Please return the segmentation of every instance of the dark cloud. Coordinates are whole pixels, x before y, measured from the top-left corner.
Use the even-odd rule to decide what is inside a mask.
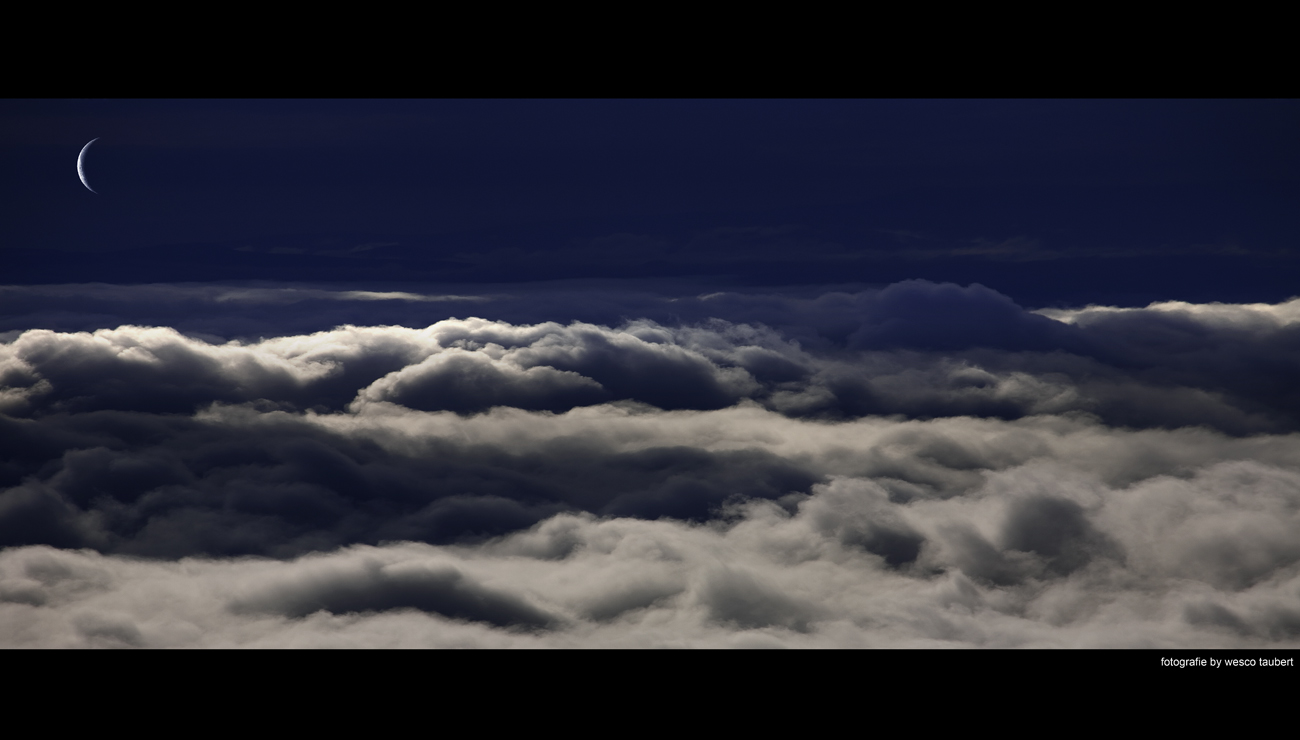
[[[723,569],[709,575],[699,597],[713,619],[747,629],[770,627],[782,627],[799,632],[806,632],[819,611],[815,605],[792,597],[744,571]]]
[[[500,627],[540,628],[549,626],[557,620],[518,596],[489,589],[468,579],[453,566],[416,568],[385,567],[377,562],[370,562],[360,569],[329,574],[319,574],[309,582],[282,586],[231,604],[236,611],[272,611],[291,617],[303,617],[321,610],[336,614],[404,609],[416,609],[450,618],[484,622]]]
[[[0,493],[0,547],[39,544],[76,548],[85,546],[95,541],[95,533],[80,511],[56,491],[36,482],[14,487]]]
[[[120,413],[99,423],[156,424],[151,439],[78,449],[84,438],[67,437],[65,450],[52,445],[45,459],[29,460],[27,482],[0,493],[0,533],[10,545],[45,543],[159,557],[256,554],[283,556],[358,542],[406,539],[443,543],[494,536],[527,527],[560,511],[582,510],[611,515],[705,520],[729,499],[739,497],[775,498],[807,489],[820,478],[804,466],[762,450],[706,451],[664,439],[645,449],[621,450],[591,439],[525,439],[511,447],[483,441],[422,440],[411,449],[388,448],[372,438],[322,428],[301,417],[276,411],[267,416],[249,407],[233,426],[196,419]],[[58,427],[70,423],[71,417],[50,417],[29,425]]]
[[[935,284],[924,281],[908,281],[889,286],[877,293],[857,296],[857,308],[863,319],[860,327],[847,337],[848,347],[878,349],[900,347],[912,349],[951,351],[979,347],[989,347],[1010,351],[1024,350],[1069,351],[1084,347],[1083,338],[1069,327],[1036,314],[1028,313],[1006,296],[977,284],[964,288],[950,284]]]

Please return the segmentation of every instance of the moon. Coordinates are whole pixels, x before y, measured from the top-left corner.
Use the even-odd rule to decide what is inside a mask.
[[[84,164],[87,152],[93,143],[101,137],[97,137],[89,142],[82,148],[77,161],[77,169],[79,177],[84,186],[93,193],[98,193],[89,184],[85,172]]]

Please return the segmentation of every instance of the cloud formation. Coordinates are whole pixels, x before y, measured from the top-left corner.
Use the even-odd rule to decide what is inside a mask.
[[[723,520],[705,523],[560,513],[514,534],[472,545],[435,546],[413,542],[361,545],[285,559],[237,558],[128,559],[82,550],[29,546],[0,551],[0,637],[7,645],[222,646],[545,646],[1174,647],[1295,645],[1299,634],[1295,472],[1239,461],[1210,467],[1187,481],[1162,476],[1127,489],[1111,489],[1079,473],[1043,465],[1006,470],[972,496],[894,505],[886,489],[866,479],[836,478],[789,508],[759,499],[736,504]],[[1149,528],[1168,526],[1157,538]]]
[[[910,281],[883,289],[805,297],[720,292],[681,299],[643,293],[622,299],[596,292],[586,313],[612,320],[522,321],[506,318],[430,318],[426,305],[479,309],[485,314],[584,313],[550,296],[462,296],[429,302],[392,290],[380,301],[353,291],[201,288],[191,295],[182,287],[154,286],[156,296],[207,302],[205,330],[123,325],[83,331],[11,330],[0,356],[4,408],[15,414],[103,409],[191,412],[213,401],[235,403],[263,399],[300,408],[340,409],[352,402],[393,401],[424,410],[480,411],[499,405],[550,411],[625,399],[665,408],[723,408],[747,398],[789,415],[847,419],[872,414],[936,417],[959,415],[1011,418],[1041,413],[1089,413],[1114,426],[1174,428],[1202,424],[1236,435],[1300,429],[1300,399],[1291,380],[1300,366],[1300,330],[1292,319],[1297,305],[1154,304],[1146,308],[1024,309],[989,289]],[[219,313],[227,305],[298,306],[283,322],[292,326],[315,313],[325,294],[363,320],[375,304],[408,306],[396,324],[351,323],[305,333],[267,332],[225,339],[249,318]],[[126,312],[130,301],[107,289],[103,300]],[[142,298],[152,314],[166,311]]]
[[[1294,305],[1159,305],[1027,311],[990,289],[911,282],[874,290],[806,296],[714,293],[683,300],[639,294],[599,309],[621,321],[512,321],[507,298],[474,299],[490,318],[439,318],[419,326],[344,324],[317,332],[233,336],[129,324],[83,331],[43,328],[9,331],[0,354],[0,645],[125,646],[580,646],[1205,646],[1296,645],[1300,636],[1300,402],[1291,383],[1299,358]],[[156,294],[232,305],[217,288],[154,287]],[[347,305],[467,305],[409,297],[337,297]],[[243,295],[243,306],[285,297],[266,287]],[[625,318],[646,306],[679,316]]]

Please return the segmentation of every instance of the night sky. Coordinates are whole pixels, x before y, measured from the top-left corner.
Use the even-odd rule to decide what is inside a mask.
[[[2,100],[0,113],[0,647],[1300,647],[1300,102],[1285,100],[537,100]]]

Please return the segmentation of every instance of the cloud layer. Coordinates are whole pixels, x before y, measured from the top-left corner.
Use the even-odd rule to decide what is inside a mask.
[[[206,330],[158,324],[11,329],[0,348],[0,645],[301,646],[1206,646],[1300,644],[1300,405],[1294,386],[1300,346],[1296,303],[1025,310],[991,290],[911,281],[882,289],[803,296],[718,293],[696,296],[586,294],[591,302],[374,292],[278,289],[156,286],[133,295],[103,287],[101,316],[159,312],[177,302],[289,308],[305,301],[355,307],[358,320],[318,331],[247,332],[249,314],[210,314]],[[488,316],[366,324],[367,307],[390,304]],[[7,300],[37,301],[43,289],[8,289]],[[564,320],[524,320],[526,304]]]

